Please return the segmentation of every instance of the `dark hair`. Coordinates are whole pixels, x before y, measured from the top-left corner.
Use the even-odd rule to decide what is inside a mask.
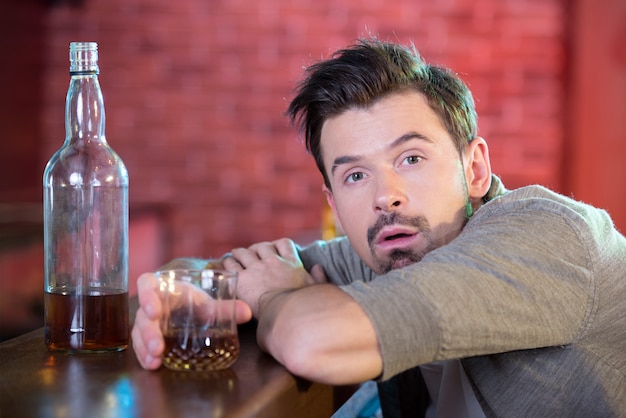
[[[477,135],[477,118],[472,95],[468,88],[459,77],[448,69],[427,64],[423,61],[414,46],[404,46],[372,39],[360,39],[356,44],[336,52],[328,60],[317,62],[306,69],[306,78],[297,85],[296,96],[291,102],[286,113],[304,136],[306,148],[313,156],[327,186],[330,187],[321,154],[321,132],[324,122],[329,118],[336,116],[349,109],[369,106],[378,100],[390,94],[408,90],[414,90],[424,94],[430,106],[439,117],[452,137],[460,155],[471,140]]]

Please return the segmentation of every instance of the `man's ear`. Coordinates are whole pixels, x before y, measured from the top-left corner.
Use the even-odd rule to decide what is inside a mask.
[[[337,226],[340,230],[344,230],[341,224],[341,221],[336,208],[332,191],[324,184],[322,187],[322,191],[323,191],[326,197],[327,202],[331,209]]]
[[[483,198],[487,193],[491,185],[491,169],[488,145],[482,137],[476,137],[468,144],[468,148],[464,156],[465,173],[470,200],[475,201]]]

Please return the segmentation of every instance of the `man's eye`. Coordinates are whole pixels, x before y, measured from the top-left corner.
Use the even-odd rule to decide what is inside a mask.
[[[363,179],[364,178],[364,174],[361,172],[356,172],[348,175],[347,179],[346,177],[346,182],[357,182]]]
[[[406,157],[405,160],[407,163],[411,165],[419,163],[423,158],[419,156],[414,155],[412,156]]]

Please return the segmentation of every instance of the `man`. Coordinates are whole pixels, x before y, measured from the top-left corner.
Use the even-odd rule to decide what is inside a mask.
[[[473,99],[467,87],[450,71],[423,63],[415,50],[374,40],[364,40],[309,68],[287,112],[299,126],[324,178],[323,191],[346,237],[301,248],[286,238],[237,249],[222,259],[224,268],[240,271],[239,321],[258,318],[257,343],[293,373],[315,381],[338,385],[377,379],[385,416],[625,416],[626,408],[626,239],[617,231],[606,213],[534,185],[509,192],[491,171],[487,142],[478,135]],[[160,307],[151,273],[139,278],[140,306],[133,332],[133,342],[139,361],[147,369],[158,368],[163,345],[157,322]],[[185,260],[186,264],[203,266],[206,261]]]

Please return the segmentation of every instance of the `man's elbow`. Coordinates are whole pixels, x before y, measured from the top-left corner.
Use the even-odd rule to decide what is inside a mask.
[[[335,351],[332,344],[328,344],[328,336],[324,336],[308,330],[301,330],[291,333],[280,344],[280,351],[275,354],[275,358],[290,372],[295,375],[311,381],[332,385],[341,385],[357,383],[367,380],[357,376],[361,370],[352,370],[349,361],[344,361],[342,354]]]
[[[332,362],[332,358],[319,339],[328,337],[316,337],[313,332],[300,329],[294,330],[293,329],[275,333],[275,340],[267,344],[269,351],[289,372],[300,377],[313,381],[330,384],[337,384],[336,380],[327,368]]]

